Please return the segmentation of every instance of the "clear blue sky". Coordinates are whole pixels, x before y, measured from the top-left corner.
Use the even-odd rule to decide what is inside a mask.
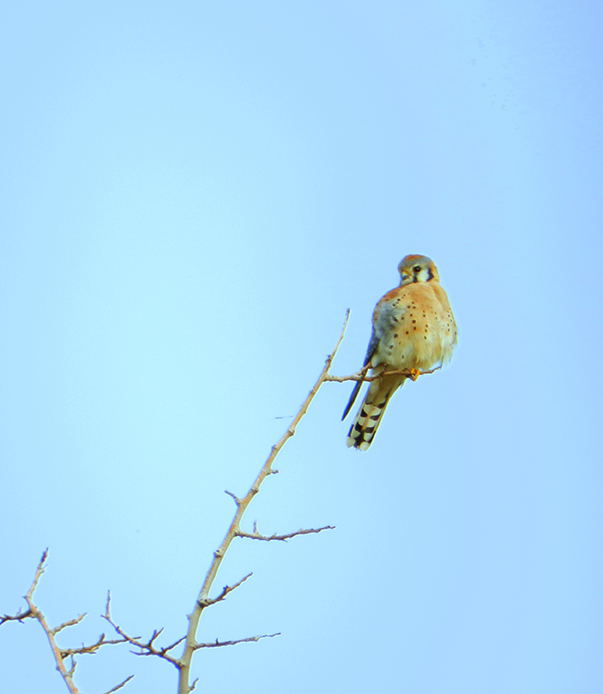
[[[597,694],[603,691],[601,396],[603,79],[601,70],[603,9],[586,0],[427,2],[13,2],[0,8],[1,104],[0,269],[0,538],[0,613],[17,611],[45,546],[51,558],[36,597],[52,625],[88,611],[84,624],[59,638],[65,647],[98,637],[108,588],[117,622],[137,636],[165,626],[166,642],[180,638],[207,567],[234,511],[224,489],[243,494],[301,403],[334,344],[348,306],[352,318],[333,373],[348,374],[360,367],[369,337],[371,308],[397,282],[396,264],[408,253],[428,254],[436,263],[459,324],[460,344],[449,368],[404,387],[393,400],[370,452],[349,451],[340,417],[352,385],[325,385],[247,516],[266,534],[332,523],[337,530],[283,544],[236,543],[223,565],[216,590],[253,570],[254,576],[224,603],[207,611],[198,634],[200,641],[282,632],[278,639],[197,654],[198,692],[404,692],[419,694]],[[65,691],[38,625],[29,622],[0,628],[1,691],[54,694]],[[135,657],[117,647],[80,660],[76,681],[85,694],[103,692],[134,672],[127,693],[175,692],[175,671],[168,664]]]

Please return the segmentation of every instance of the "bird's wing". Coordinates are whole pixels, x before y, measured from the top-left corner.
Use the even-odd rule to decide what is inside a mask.
[[[364,366],[370,363],[371,359],[377,348],[379,343],[379,339],[374,330],[373,330],[366,355],[363,365]],[[357,381],[343,414],[342,421],[345,419],[353,405],[362,386],[363,381]]]

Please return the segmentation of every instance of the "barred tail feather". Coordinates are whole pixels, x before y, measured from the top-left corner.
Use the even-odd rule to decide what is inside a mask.
[[[385,410],[389,397],[379,405],[374,405],[363,403],[348,433],[347,446],[356,448],[363,451],[367,450],[371,444]]]
[[[373,381],[354,421],[348,433],[347,446],[363,451],[367,450],[371,444],[389,401],[394,392],[405,382],[405,377],[396,376]]]

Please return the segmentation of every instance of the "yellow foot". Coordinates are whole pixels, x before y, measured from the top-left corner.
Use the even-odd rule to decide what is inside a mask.
[[[414,369],[410,369],[410,376],[413,381],[416,381],[419,376],[421,374],[420,370],[416,369],[412,368]]]

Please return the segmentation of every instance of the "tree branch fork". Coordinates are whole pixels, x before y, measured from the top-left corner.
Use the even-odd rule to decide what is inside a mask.
[[[0,626],[8,622],[15,621],[22,623],[27,619],[34,619],[39,622],[47,637],[59,672],[71,694],[80,694],[72,679],[77,665],[74,657],[97,653],[101,647],[126,643],[134,648],[133,653],[138,656],[154,656],[171,663],[178,671],[178,694],[189,694],[195,687],[198,679],[189,684],[192,657],[199,649],[223,647],[277,637],[280,633],[265,634],[236,639],[202,643],[195,640],[200,617],[205,609],[225,600],[228,595],[246,582],[253,574],[248,574],[232,585],[227,585],[212,599],[209,595],[222,561],[233,540],[239,538],[269,542],[286,542],[295,537],[312,534],[334,529],[332,525],[303,529],[287,533],[266,535],[259,532],[256,521],[251,532],[240,530],[240,524],[244,513],[268,476],[279,472],[271,466],[285,444],[295,433],[298,425],[321,386],[326,382],[369,381],[388,375],[402,375],[414,378],[418,375],[431,374],[439,368],[419,373],[410,370],[390,371],[375,375],[368,375],[370,363],[354,374],[346,376],[333,376],[329,374],[332,362],[343,339],[349,318],[349,309],[334,349],[327,357],[320,375],[280,440],[272,446],[267,459],[244,497],[240,498],[230,491],[225,492],[234,500],[236,508],[234,516],[221,544],[215,551],[201,589],[192,611],[188,616],[188,629],[184,636],[165,646],[157,645],[164,629],[154,630],[148,640],[129,635],[111,616],[111,597],[108,593],[105,611],[101,616],[113,629],[118,638],[108,639],[103,632],[95,643],[72,648],[59,648],[54,637],[65,629],[79,624],[87,614],[82,614],[53,628],[49,627],[43,614],[35,604],[33,598],[34,592],[43,573],[48,556],[46,549],[37,567],[32,584],[24,597],[28,608],[15,614],[0,616]],[[112,694],[122,688],[132,679],[132,675],[104,694]],[[183,644],[182,654],[177,658],[172,651]],[[65,665],[66,659],[70,659],[70,668]]]

